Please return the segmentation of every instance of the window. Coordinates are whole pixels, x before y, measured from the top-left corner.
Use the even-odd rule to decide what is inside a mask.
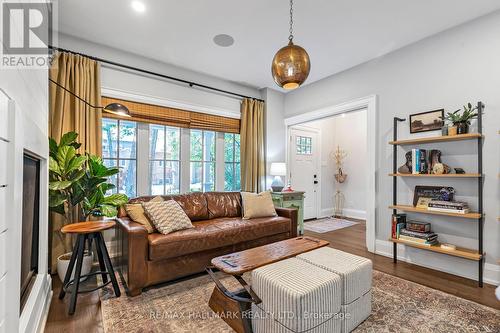
[[[296,136],[296,153],[300,155],[311,155],[312,153],[312,137]]]
[[[173,194],[180,193],[180,128],[174,127],[149,124],[149,182],[150,194],[154,195]]]
[[[241,185],[240,181],[241,177],[240,166],[240,135],[236,134],[224,133],[224,152],[225,172],[224,191],[238,191],[241,189]]]
[[[213,131],[183,128],[125,120],[119,120],[108,118],[102,118],[102,155],[104,163],[108,166],[120,166],[120,173],[114,176],[109,180],[117,187],[111,191],[127,194],[130,198],[145,195],[164,195],[190,192],[227,191],[239,191],[241,187],[240,154],[240,135]]]
[[[197,130],[192,129],[190,132],[190,186],[189,188],[191,192],[200,192],[215,191],[215,181],[216,153],[215,149],[216,143],[216,132],[211,131]]]
[[[116,187],[113,192],[125,193],[129,197],[136,197],[137,159],[137,144],[136,140],[137,126],[136,122],[102,118],[102,155],[105,165],[110,166],[116,166],[120,167],[120,172],[111,178],[111,181]]]

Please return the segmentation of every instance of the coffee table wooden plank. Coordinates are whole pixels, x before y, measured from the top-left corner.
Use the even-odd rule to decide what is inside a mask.
[[[214,258],[211,261],[212,265],[221,271],[231,275],[239,275],[265,265],[296,256],[302,253],[307,252],[322,247],[327,246],[329,242],[311,237],[307,236],[303,236],[285,240],[254,248]]]

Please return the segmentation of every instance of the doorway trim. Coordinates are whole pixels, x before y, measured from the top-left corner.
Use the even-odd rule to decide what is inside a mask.
[[[299,115],[286,118],[284,121],[286,129],[286,160],[288,166],[290,161],[289,150],[289,132],[291,126],[302,124],[306,122],[317,120],[339,114],[366,109],[367,119],[367,152],[368,162],[366,166],[367,184],[368,192],[366,206],[366,244],[368,251],[373,253],[375,251],[376,237],[376,182],[378,159],[376,148],[377,146],[378,105],[378,98],[376,94],[364,97],[339,104],[333,105],[303,113]]]
[[[318,147],[316,159],[318,180],[319,178],[320,182],[322,178],[322,168],[321,164],[322,148],[321,144],[322,138],[322,133],[321,129],[309,127],[304,125],[292,125],[287,128],[288,135],[287,142],[290,144],[287,146],[286,161],[288,166],[290,166],[290,150],[292,149],[291,140],[292,139],[291,132],[292,129],[295,129],[303,131],[310,132],[317,134],[317,138],[320,143],[317,145]],[[315,211],[316,218],[321,217],[321,205],[322,195],[321,186],[319,186],[319,190],[316,191],[316,204]],[[288,167],[287,174],[287,181],[290,177],[291,167]],[[304,211],[304,217],[305,215],[305,209]]]

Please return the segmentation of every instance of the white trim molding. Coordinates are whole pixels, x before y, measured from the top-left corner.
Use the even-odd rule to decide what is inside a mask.
[[[155,105],[174,108],[196,112],[227,117],[237,119],[241,119],[241,114],[228,109],[209,107],[204,105],[185,102],[171,99],[167,99],[163,97],[159,97],[134,93],[118,89],[106,87],[101,87],[101,94],[104,96],[114,98]]]
[[[376,224],[376,182],[378,158],[376,149],[378,121],[378,99],[377,95],[370,95],[365,97],[339,104],[318,109],[295,116],[285,118],[284,122],[286,127],[286,160],[289,164],[289,131],[291,126],[300,124],[344,113],[366,109],[367,119],[367,158],[368,162],[366,166],[367,182],[366,223],[366,245],[369,252],[375,252],[376,234],[375,236]]]

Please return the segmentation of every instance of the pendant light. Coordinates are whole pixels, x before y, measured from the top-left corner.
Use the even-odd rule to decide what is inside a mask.
[[[310,70],[310,59],[305,49],[293,43],[293,0],[290,0],[290,25],[289,32],[290,32],[288,45],[279,50],[274,57],[272,64],[272,74],[275,82],[281,87],[288,90],[294,89],[300,86],[308,77]]]

